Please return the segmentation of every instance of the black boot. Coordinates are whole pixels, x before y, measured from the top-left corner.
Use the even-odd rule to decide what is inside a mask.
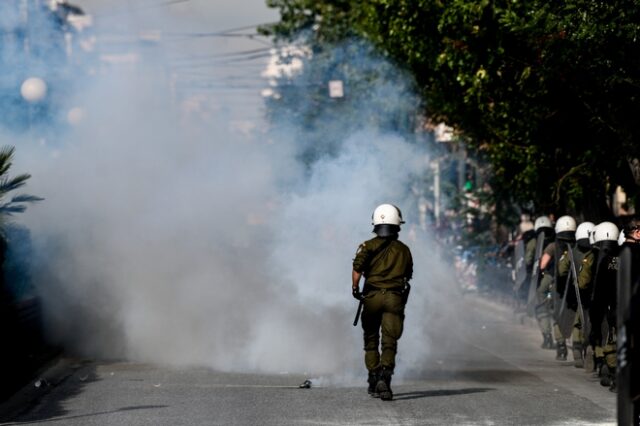
[[[391,381],[391,377],[393,373],[391,369],[383,368],[379,379],[376,386],[376,390],[379,394],[382,400],[389,401],[393,399],[393,394],[390,385]]]
[[[554,347],[552,338],[551,334],[545,333],[547,334],[543,334],[543,342],[541,346],[541,348],[546,349],[553,349]]]
[[[584,368],[585,362],[584,357],[584,353],[582,344],[573,344],[573,350],[574,366],[577,368]]]
[[[368,394],[375,398],[379,398],[380,396],[376,389],[377,384],[380,378],[380,374],[379,370],[374,370],[369,372],[368,379]]]
[[[557,342],[556,349],[556,360],[565,361],[566,361],[568,352],[567,349],[566,342],[563,340]]]
[[[543,334],[543,343],[542,341],[541,347],[542,349],[546,349],[548,344],[547,335],[545,334]]]
[[[604,358],[602,357],[595,357],[594,355],[594,364],[593,377],[597,378],[601,378],[602,376],[602,372],[604,364]]]
[[[610,375],[609,373],[611,383],[609,389],[612,392],[617,393],[617,388],[616,371],[616,367],[612,367],[608,370],[610,370]]]
[[[609,387],[611,386],[611,373],[609,367],[604,363],[600,371],[600,383],[602,386]]]

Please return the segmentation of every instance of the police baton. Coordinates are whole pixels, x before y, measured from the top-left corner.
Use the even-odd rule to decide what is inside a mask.
[[[571,271],[573,277],[573,281],[575,289],[576,297],[578,304],[578,311],[582,324],[583,330],[586,325],[586,321],[584,311],[582,304],[578,279],[578,275],[575,263],[575,259],[572,247],[569,244],[568,248],[568,252],[570,257]]]
[[[363,302],[364,298],[362,293],[360,292],[359,287],[359,286],[354,288],[353,287],[352,293],[355,298],[359,300],[359,304],[357,310],[356,315],[353,322],[353,326],[357,326],[358,321],[363,307]]]
[[[357,326],[358,321],[361,314],[362,309],[363,305],[363,300],[361,299],[358,306],[356,314],[354,319],[353,326]]]

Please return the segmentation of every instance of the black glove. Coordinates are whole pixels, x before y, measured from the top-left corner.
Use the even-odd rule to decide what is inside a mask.
[[[363,294],[360,292],[358,287],[354,287],[356,288],[352,288],[352,295],[355,299],[359,301],[363,300]]]

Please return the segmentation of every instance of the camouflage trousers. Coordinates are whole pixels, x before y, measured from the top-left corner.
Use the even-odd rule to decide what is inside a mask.
[[[361,320],[364,336],[365,366],[370,371],[375,371],[381,367],[393,371],[395,364],[395,359],[397,351],[397,343],[403,333],[404,311],[405,304],[400,290],[376,289],[365,293]]]

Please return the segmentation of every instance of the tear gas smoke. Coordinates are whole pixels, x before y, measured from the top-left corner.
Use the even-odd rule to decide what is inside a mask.
[[[89,78],[67,101],[69,109],[82,105],[83,116],[71,129],[50,129],[49,134],[63,135],[43,146],[27,138],[19,141],[15,169],[33,174],[27,190],[47,200],[29,209],[21,219],[31,230],[36,249],[33,276],[46,307],[47,327],[52,338],[81,353],[101,357],[119,357],[181,365],[202,365],[225,370],[338,374],[361,371],[362,345],[361,329],[350,326],[356,306],[350,295],[351,262],[358,244],[372,237],[369,217],[377,203],[392,202],[402,207],[407,224],[400,235],[414,253],[415,273],[405,329],[399,351],[399,372],[425,361],[430,345],[427,329],[448,320],[446,302],[456,290],[426,235],[420,234],[415,196],[410,190],[415,177],[425,174],[425,145],[410,142],[401,135],[365,125],[343,131],[328,120],[320,122],[320,130],[341,137],[329,152],[316,151],[312,161],[300,163],[309,136],[298,117],[279,117],[270,123],[255,119],[250,123],[235,109],[225,109],[210,98],[187,111],[188,103],[177,103],[156,71],[170,65],[161,61],[175,52],[167,51],[160,55],[147,55],[144,66],[116,68]],[[416,98],[406,95],[408,84],[396,94],[380,80],[376,90],[363,91],[351,119],[366,124],[369,117],[384,115],[374,109],[383,104],[388,111],[414,109]],[[255,97],[244,95],[257,111],[262,102],[257,89]],[[378,58],[366,57],[369,64],[392,67]],[[3,136],[4,144],[15,142]]]

